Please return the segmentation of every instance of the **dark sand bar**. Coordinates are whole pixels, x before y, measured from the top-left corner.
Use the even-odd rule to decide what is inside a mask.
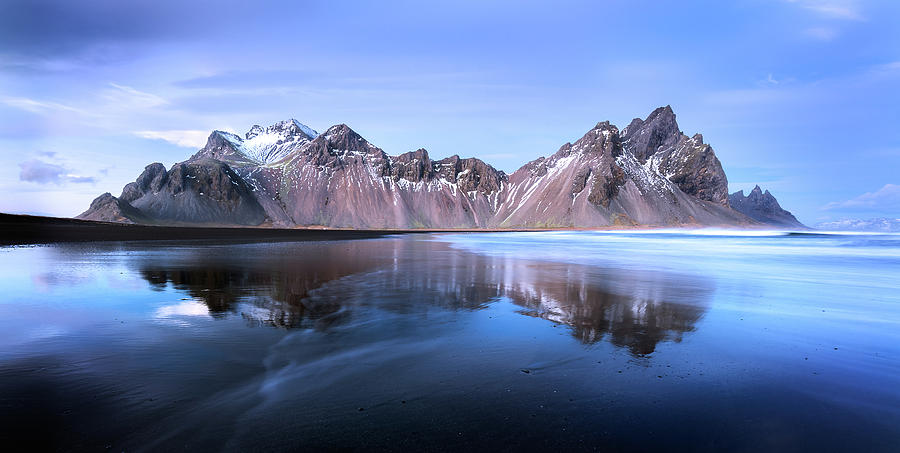
[[[543,231],[532,229],[507,229],[501,230],[479,229],[387,229],[379,230],[316,228],[281,228],[213,226],[207,227],[142,225],[92,221],[64,218],[8,214],[0,213],[0,245],[30,244],[93,241],[162,240],[185,240],[208,239],[261,241],[299,241],[361,239],[376,238],[394,234],[449,232],[536,231]]]

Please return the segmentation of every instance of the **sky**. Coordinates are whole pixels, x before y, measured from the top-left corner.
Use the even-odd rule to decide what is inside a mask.
[[[169,165],[186,159],[203,145],[212,129],[246,132],[253,124],[266,125],[292,117],[319,131],[343,122],[391,155],[425,147],[434,159],[454,155],[478,157],[507,172],[579,138],[599,121],[609,120],[620,127],[660,106],[671,105],[685,134],[702,133],[723,164],[731,191],[748,191],[758,184],[806,224],[846,218],[900,217],[900,2],[892,0],[528,1],[288,1],[0,0],[0,193],[0,212],[77,216],[102,192],[117,194],[152,161]]]

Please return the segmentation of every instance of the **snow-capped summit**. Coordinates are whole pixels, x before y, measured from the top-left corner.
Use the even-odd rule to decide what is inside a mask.
[[[229,142],[234,149],[248,159],[259,164],[269,164],[280,161],[292,152],[319,135],[316,131],[294,119],[290,119],[276,123],[265,128],[259,125],[253,125],[243,138],[234,134],[226,133],[219,134]]]
[[[304,135],[308,139],[312,139],[319,135],[318,132],[294,119],[291,119],[278,122],[265,128],[259,125],[254,125],[245,135],[245,140],[250,140],[261,135],[268,135],[273,134],[285,137],[300,135]]]

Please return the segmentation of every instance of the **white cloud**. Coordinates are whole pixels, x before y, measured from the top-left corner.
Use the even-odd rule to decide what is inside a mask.
[[[164,130],[160,131],[147,130],[143,131],[136,131],[132,134],[142,138],[163,140],[181,147],[192,148],[199,148],[205,145],[209,135],[209,131],[197,130]]]
[[[860,7],[859,1],[855,0],[786,0],[790,3],[793,3],[823,16],[836,19],[861,21],[865,20]]]
[[[114,83],[110,83],[90,93],[89,100],[53,99],[43,99],[23,97],[0,96],[0,103],[24,111],[50,118],[56,130],[81,134],[91,131],[111,132],[118,133],[122,131],[137,130],[133,135],[145,138],[164,140],[182,147],[200,147],[205,143],[208,132],[196,130],[171,130],[160,128],[160,130],[142,130],[147,127],[160,127],[161,123],[169,125],[173,123],[172,112],[165,109],[171,103],[164,97],[128,86]]]
[[[825,210],[834,210],[839,209],[854,210],[867,209],[900,210],[900,185],[894,184],[886,184],[881,188],[874,192],[868,192],[846,201],[829,203],[822,208]]]
[[[67,168],[61,165],[56,164],[38,159],[31,159],[19,164],[20,169],[19,180],[41,184],[60,184],[65,182],[80,183],[96,183],[96,178],[74,174]]]
[[[209,310],[206,304],[195,301],[187,301],[174,304],[163,306],[157,309],[156,316],[160,318],[168,318],[180,316],[209,316]]]

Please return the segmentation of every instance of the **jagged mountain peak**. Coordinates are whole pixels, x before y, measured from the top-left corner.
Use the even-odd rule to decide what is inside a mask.
[[[119,198],[129,203],[137,199],[145,192],[158,192],[166,182],[167,178],[167,171],[165,167],[162,163],[157,162],[146,166],[144,170],[135,182],[127,184],[123,189],[123,191]]]
[[[330,127],[318,136],[315,141],[323,143],[338,144],[346,143],[351,144],[355,143],[369,145],[370,142],[346,124],[342,123]]]
[[[507,175],[502,171],[498,170],[480,159],[473,157],[463,158],[455,154],[449,157],[433,162],[433,166],[438,176],[457,185],[459,189],[465,192],[477,191],[487,195],[495,193],[500,190],[502,183],[507,180]]]
[[[771,204],[773,203],[777,205],[775,198],[768,190],[763,191],[759,185],[755,185],[755,186],[749,193],[746,197],[749,200],[755,203],[763,203],[763,202]],[[740,192],[743,194],[743,191]]]
[[[419,160],[424,162],[430,160],[428,152],[425,148],[419,148],[419,149],[400,154],[394,159],[400,162],[411,162]]]
[[[642,163],[662,148],[673,146],[683,137],[676,120],[676,116],[671,107],[667,105],[656,109],[643,120],[636,118],[622,131],[622,140],[628,142],[630,150]]]
[[[320,135],[325,140],[330,140],[336,138],[348,136],[352,137],[353,139],[364,140],[365,139],[345,123],[340,123],[330,127]]]
[[[260,164],[265,165],[274,163],[284,159],[293,152],[319,135],[317,132],[294,119],[290,119],[275,123],[264,128],[259,125],[253,125],[243,137],[227,131],[216,130],[210,136],[205,147],[192,157],[192,159],[211,158],[230,162],[236,164]]]
[[[598,122],[591,130],[596,130],[603,131],[605,130],[618,133],[618,128],[614,125],[610,123],[607,119],[606,121]]]
[[[582,155],[587,154],[608,154],[614,157],[620,155],[622,150],[619,129],[608,121],[604,121],[598,123],[578,140],[571,144],[568,143],[562,147],[549,160],[548,164],[552,165],[557,161],[578,154]]]
[[[269,134],[285,139],[289,137],[300,135],[309,140],[313,139],[320,134],[316,131],[295,119],[291,119],[280,121],[264,128],[259,125],[253,125],[249,131],[244,136],[244,140],[252,140],[258,137]]]
[[[229,131],[219,130],[217,129],[212,132],[208,138],[208,145],[210,140],[219,139],[223,139],[231,141],[237,141],[241,142],[245,139],[239,135]]]
[[[734,209],[744,214],[753,219],[763,223],[777,226],[793,228],[807,228],[795,218],[792,213],[783,209],[775,197],[767,190],[763,191],[758,184],[756,185],[746,197],[743,190],[729,194],[729,205]]]
[[[671,132],[674,130],[678,130],[676,115],[670,105],[656,108],[644,119],[638,118],[634,118],[630,124],[623,132],[634,129],[633,126],[640,127],[646,125],[651,125],[657,127],[661,127]]]
[[[671,105],[661,106],[657,108],[648,116],[647,121],[656,120],[667,122],[674,122],[676,117]]]
[[[655,109],[645,120],[635,119],[621,134],[624,149],[636,158],[639,163],[647,165],[655,171],[677,185],[686,194],[722,205],[728,206],[727,179],[721,165],[712,148],[703,142],[703,137],[699,134],[689,137],[682,133],[677,123],[675,114],[669,105]]]
[[[342,123],[330,127],[309,143],[309,149],[311,153],[316,154],[344,155],[350,153],[358,153],[367,154],[374,153],[384,158],[386,155],[383,150],[374,145],[347,125]]]

